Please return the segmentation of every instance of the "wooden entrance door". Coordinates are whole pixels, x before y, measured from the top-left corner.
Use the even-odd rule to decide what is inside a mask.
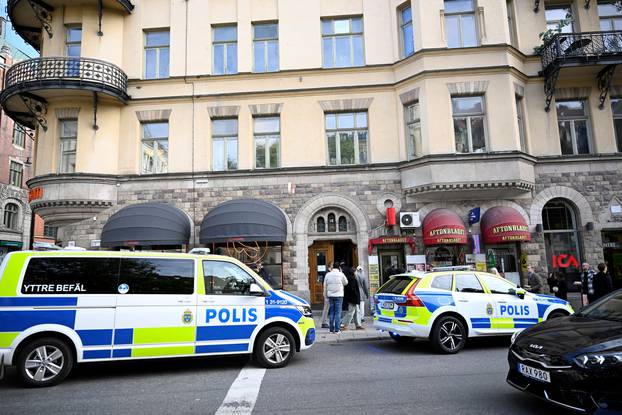
[[[314,243],[309,249],[309,267],[310,271],[309,276],[309,283],[311,302],[311,306],[322,306],[324,301],[323,294],[323,280],[325,275],[328,271],[328,265],[334,261],[334,248],[332,242],[326,241]]]

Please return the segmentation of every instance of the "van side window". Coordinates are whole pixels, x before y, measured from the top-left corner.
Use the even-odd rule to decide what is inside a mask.
[[[435,277],[431,285],[432,288],[435,288],[444,290],[451,291],[452,287],[452,275],[448,274],[450,275],[442,275]]]
[[[192,294],[194,291],[194,261],[185,259],[144,258],[121,258],[120,283],[126,283],[129,287],[127,294]]]
[[[477,277],[473,274],[456,274],[456,291],[460,292],[469,293],[485,293]]]
[[[223,261],[203,261],[203,265],[206,294],[219,295],[250,295],[250,285],[255,282],[253,278],[238,266],[235,264]]]
[[[117,294],[120,258],[80,258],[58,257],[34,257],[29,260],[20,291],[24,294]]]

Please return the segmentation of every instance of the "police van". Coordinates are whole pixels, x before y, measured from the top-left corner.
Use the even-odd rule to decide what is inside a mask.
[[[488,273],[465,270],[448,269],[440,271],[425,273],[408,273],[394,276],[378,290],[373,299],[374,313],[374,328],[388,332],[396,342],[408,342],[416,338],[425,338],[430,340],[437,351],[443,353],[456,353],[465,346],[467,338],[484,336],[509,335],[548,319],[569,315],[574,312],[571,306],[568,302],[553,296],[528,293],[509,281]]]
[[[270,368],[284,367],[298,351],[309,348],[315,340],[315,328],[310,307],[305,301],[284,291],[274,290],[246,266],[233,258],[213,255],[109,252],[24,252],[9,253],[0,264],[0,377],[4,371],[4,366],[15,366],[18,375],[25,385],[38,387],[58,384],[68,375],[75,363],[116,360],[235,354],[252,354],[260,366]]]

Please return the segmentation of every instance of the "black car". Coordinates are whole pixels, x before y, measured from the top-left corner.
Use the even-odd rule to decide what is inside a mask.
[[[565,408],[585,413],[622,413],[622,290],[619,290],[582,309],[574,315],[552,319],[534,326],[514,335],[508,356],[509,366],[507,382],[515,388],[532,394]]]

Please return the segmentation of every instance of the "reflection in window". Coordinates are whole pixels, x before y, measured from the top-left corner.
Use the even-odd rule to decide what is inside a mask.
[[[328,232],[336,232],[336,219],[335,214],[331,213],[329,213],[328,216]]]
[[[338,222],[338,226],[339,232],[347,232],[347,221],[345,217],[344,216],[340,216]]]
[[[238,121],[235,117],[234,119],[218,119],[212,121],[212,140],[213,146],[212,150],[213,162],[213,171],[236,170],[238,167]]]
[[[250,295],[250,285],[254,282],[253,278],[238,266],[232,263],[221,261],[203,261],[204,278],[206,294],[227,295]]]
[[[408,57],[414,53],[414,42],[413,31],[412,12],[411,7],[407,6],[399,10],[400,30],[401,52],[401,57]]]
[[[237,66],[237,25],[229,25],[227,26],[223,26],[213,27],[212,36],[213,34],[213,45],[212,49],[213,61],[213,75],[235,74],[238,71]]]
[[[322,21],[323,68],[343,67],[364,66],[363,21],[361,17],[326,19]]]
[[[141,172],[144,174],[155,174],[166,173],[168,170],[168,154],[169,144],[168,139],[169,125],[167,121],[161,122],[142,123],[142,161]]]
[[[145,79],[169,78],[169,64],[170,34],[168,30],[165,31],[153,31],[145,32],[145,71],[144,75]]]
[[[278,117],[260,117],[254,118],[255,162],[255,168],[276,168],[280,166],[280,118]]]
[[[326,226],[325,219],[322,217],[318,217],[317,222],[317,232],[322,232],[320,233],[326,232]]]
[[[622,153],[622,99],[618,98],[614,98],[616,99],[611,99],[611,103],[613,116],[615,135],[617,146],[617,151]]]
[[[75,172],[76,160],[77,132],[77,119],[64,119],[59,121],[59,125],[60,135],[59,139],[60,143],[59,173],[71,173]]]
[[[265,24],[253,24],[253,36],[254,72],[271,72],[278,71],[279,67],[278,23],[269,23]]]
[[[578,278],[579,269],[574,267],[564,268],[560,268],[555,266],[554,258],[564,254],[567,258],[571,256],[575,258],[577,262],[581,262],[580,249],[580,234],[578,230],[578,223],[574,207],[566,199],[553,199],[547,203],[543,209],[542,214],[545,244],[545,248],[549,270],[554,270],[566,275],[567,279],[567,283],[571,284],[572,280]]]
[[[329,165],[340,165],[363,164],[368,163],[368,135],[367,112],[358,112],[356,113],[330,113],[325,115],[325,125],[327,140]]]
[[[4,210],[4,219],[3,223],[5,228],[14,230],[18,229],[18,215],[19,209],[17,205],[13,203],[6,203]]]
[[[562,155],[581,154],[586,154],[590,153],[590,132],[589,119],[586,108],[586,101],[582,100],[573,100],[571,101],[557,101],[556,104],[561,149]]]
[[[474,96],[470,97],[452,97],[452,103],[456,150],[457,153],[480,153],[486,151],[485,111],[484,100],[482,96]]]
[[[421,127],[420,118],[420,110],[419,103],[416,102],[405,107],[406,135],[407,133],[407,155],[409,160],[413,159],[416,157],[421,156],[422,152]]]
[[[478,41],[475,14],[475,9],[473,0],[444,0],[444,7],[445,25],[447,44],[448,48],[452,48],[473,47],[478,45]]]

